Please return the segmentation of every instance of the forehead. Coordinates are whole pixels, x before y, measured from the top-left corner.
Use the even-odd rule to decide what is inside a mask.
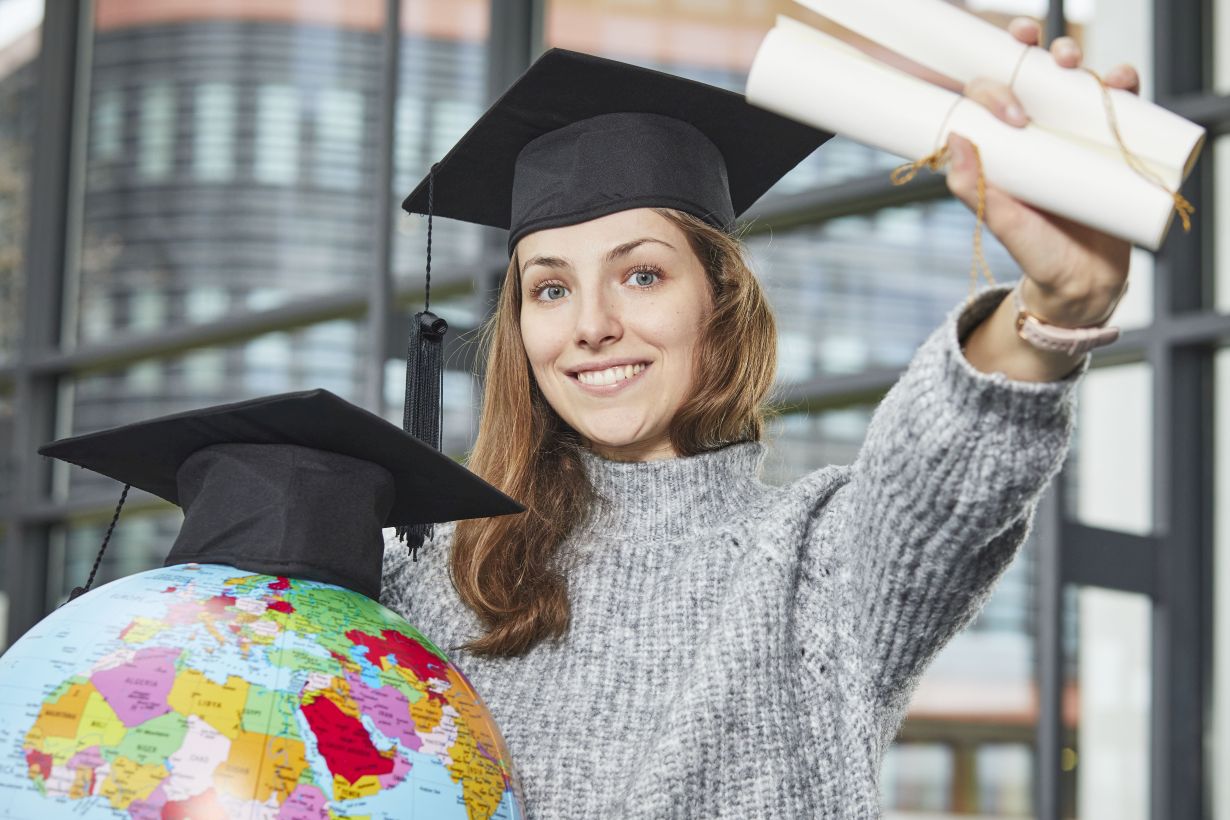
[[[638,208],[618,212],[576,224],[534,232],[521,238],[516,247],[517,258],[524,264],[536,256],[548,256],[579,260],[603,256],[613,248],[630,241],[644,238],[655,239],[670,245],[679,253],[688,248],[686,236],[676,225],[650,208]],[[648,243],[661,250],[670,251],[655,243]]]

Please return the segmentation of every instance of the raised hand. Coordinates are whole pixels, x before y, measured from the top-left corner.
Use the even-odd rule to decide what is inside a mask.
[[[1019,264],[1027,280],[1021,285],[1024,301],[1034,313],[1053,324],[1071,327],[1094,325],[1107,319],[1126,286],[1131,244],[1031,206],[988,183],[985,194],[987,228],[992,231]],[[982,104],[1002,120],[1019,128],[1028,125],[1028,114],[1009,86],[980,77],[966,85],[964,94]],[[948,142],[952,159],[947,181],[950,191],[972,209],[976,208],[978,167],[970,141],[954,132]],[[1058,65],[1075,70],[1082,64],[1082,52],[1071,37],[1060,37],[1049,48]],[[1134,67],[1122,64],[1102,77],[1108,86],[1139,93],[1139,77]],[[1035,46],[1040,41],[1040,27],[1032,19],[1016,18],[1008,28],[1019,42]]]

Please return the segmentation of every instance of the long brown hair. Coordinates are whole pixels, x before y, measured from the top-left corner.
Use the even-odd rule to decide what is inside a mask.
[[[479,433],[468,463],[475,473],[527,506],[525,514],[458,522],[453,542],[449,570],[461,600],[476,614],[488,632],[465,647],[487,657],[520,655],[545,638],[558,638],[568,630],[570,614],[566,580],[556,563],[558,548],[576,523],[584,520],[593,497],[579,455],[582,441],[552,409],[536,385],[523,347],[520,325],[521,294],[519,264],[513,254],[495,313],[483,331],[487,366]],[[761,439],[765,418],[765,404],[776,369],[776,331],[773,316],[738,239],[680,211],[654,209],[684,232],[708,276],[714,307],[696,347],[695,390],[672,419],[669,437],[681,457],[714,450],[735,442]]]

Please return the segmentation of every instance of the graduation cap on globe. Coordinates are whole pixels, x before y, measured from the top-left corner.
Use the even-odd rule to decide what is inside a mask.
[[[323,389],[277,395],[181,413],[57,441],[40,447],[39,452],[95,471],[125,484],[142,489],[184,508],[185,520],[165,563],[227,563],[254,572],[335,583],[374,598],[379,596],[383,548],[380,528],[516,513],[524,508],[442,453],[381,418]]]

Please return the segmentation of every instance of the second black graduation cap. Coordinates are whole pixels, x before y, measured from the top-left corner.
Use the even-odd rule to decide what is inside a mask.
[[[146,491],[185,508],[185,521],[167,562],[227,563],[249,571],[327,581],[377,598],[383,547],[379,528],[516,513],[524,508],[452,459],[377,416],[322,389],[279,395],[181,413],[53,442],[38,451]]]
[[[553,48],[537,60],[490,108],[435,167],[432,210],[438,215],[509,230],[509,253],[520,237],[532,231],[572,224],[635,207],[670,207],[692,214],[723,230],[732,228],[734,219],[831,135],[748,104],[742,95],[676,76],[586,54]],[[411,213],[427,213],[429,182],[426,178],[402,203]]]

